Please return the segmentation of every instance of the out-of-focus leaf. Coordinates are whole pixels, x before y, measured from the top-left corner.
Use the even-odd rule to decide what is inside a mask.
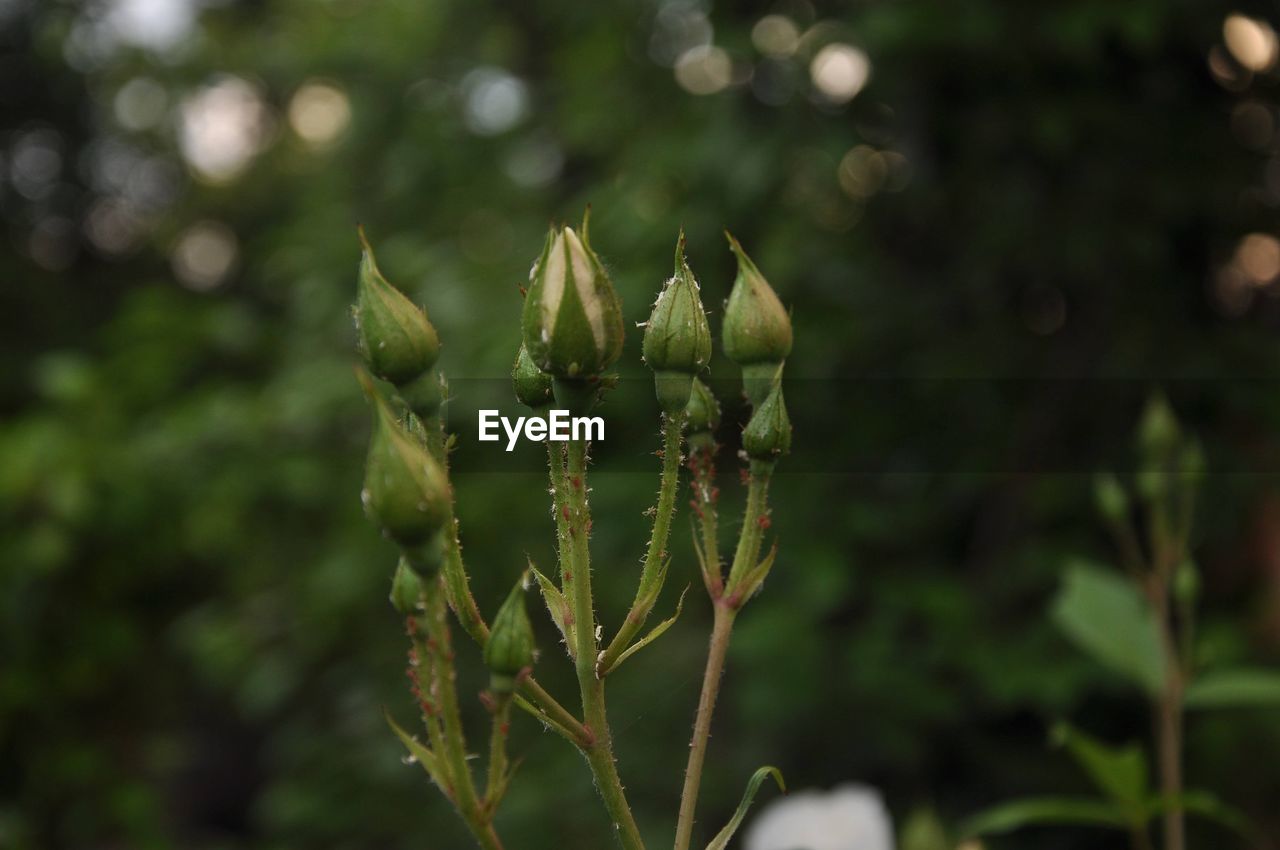
[[[1167,664],[1161,646],[1157,622],[1145,600],[1123,577],[1108,569],[1083,562],[1074,562],[1068,568],[1060,591],[1052,606],[1052,619],[1072,641],[1095,657],[1099,662],[1139,684],[1150,694],[1159,694],[1166,677]]]
[[[1175,805],[1187,813],[1218,824],[1251,841],[1256,840],[1258,836],[1257,830],[1243,813],[1223,802],[1210,792],[1201,790],[1189,790],[1176,797],[1152,797],[1147,804],[1147,812],[1153,817],[1167,810]]]
[[[1088,774],[1100,791],[1112,800],[1131,808],[1136,804],[1140,806],[1148,791],[1148,769],[1144,754],[1138,744],[1129,744],[1122,747],[1109,746],[1066,723],[1059,723],[1052,732],[1054,741],[1065,748]]]
[[[706,850],[724,850],[740,825],[746,814],[760,786],[767,777],[772,776],[781,790],[785,793],[786,787],[782,774],[776,767],[765,766],[758,769],[750,779],[741,802],[729,822],[715,837],[707,846]]]
[[[996,805],[972,817],[961,826],[961,835],[968,837],[1006,833],[1028,826],[1056,824],[1081,825],[1116,828],[1127,828],[1130,821],[1121,807],[1106,800],[1063,797],[1039,797],[1019,799]]]
[[[1264,670],[1237,669],[1206,672],[1193,681],[1186,691],[1183,704],[1189,709],[1203,709],[1249,707],[1280,707],[1280,671]]]

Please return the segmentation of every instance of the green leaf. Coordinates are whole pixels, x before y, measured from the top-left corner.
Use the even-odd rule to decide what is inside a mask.
[[[1094,656],[1099,662],[1139,684],[1150,694],[1159,694],[1166,679],[1167,663],[1162,649],[1157,622],[1145,600],[1127,580],[1110,570],[1083,562],[1076,562],[1068,567],[1061,589],[1053,604],[1051,614],[1058,627],[1081,648]]]
[[[1175,806],[1187,813],[1218,824],[1227,828],[1252,842],[1258,838],[1258,832],[1245,815],[1238,810],[1226,804],[1210,792],[1199,790],[1186,790],[1180,796],[1170,797],[1155,796],[1147,802],[1148,817],[1153,817]]]
[[[1196,678],[1187,689],[1184,698],[1184,706],[1189,709],[1203,709],[1249,707],[1280,707],[1280,670],[1235,669],[1205,672]]]
[[[555,584],[538,570],[530,558],[527,565],[535,576],[550,615],[560,634],[571,660],[574,656],[574,649],[573,630],[570,620],[571,613],[567,599]]]
[[[706,850],[724,850],[744,818],[760,786],[767,777],[772,776],[781,790],[785,793],[786,787],[782,774],[776,767],[765,766],[758,769],[750,779],[743,797],[737,809],[729,822],[715,837],[707,846]]]
[[[421,765],[432,780],[447,797],[451,795],[447,774],[443,764],[432,751],[418,741],[397,724],[388,711],[384,707],[384,716],[388,725],[408,750],[411,757]]]
[[[597,675],[602,676],[617,669],[628,658],[658,638],[676,622],[682,612],[683,602],[689,589],[687,585],[679,597],[676,610],[672,616],[658,624],[644,637],[633,644],[620,654],[614,663],[606,670],[598,671]]]
[[[1129,820],[1122,808],[1113,803],[1103,800],[1062,797],[1039,797],[1015,800],[996,805],[972,817],[961,826],[961,836],[969,837],[1007,833],[1027,826],[1046,824],[1095,826],[1107,828],[1128,828]]]
[[[1064,746],[1077,762],[1088,774],[1100,791],[1110,799],[1129,808],[1140,807],[1148,792],[1148,766],[1144,755],[1137,743],[1119,747],[1110,746],[1078,730],[1066,723],[1060,723],[1053,730],[1053,740],[1059,745]]]

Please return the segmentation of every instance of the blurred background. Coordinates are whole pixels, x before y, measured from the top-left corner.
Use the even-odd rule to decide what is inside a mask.
[[[458,400],[458,495],[464,543],[479,604],[491,613],[529,554],[546,562],[553,548],[540,455],[478,448],[468,410],[488,399],[515,412],[504,383],[517,341],[518,293],[550,220],[576,220],[591,202],[593,243],[610,265],[629,323],[645,319],[682,225],[715,329],[734,271],[720,229],[733,229],[794,313],[797,344],[787,372],[796,447],[774,483],[775,524],[783,552],[766,592],[739,618],[699,821],[725,821],[756,765],[777,763],[795,788],[863,781],[881,790],[898,825],[926,813],[948,825],[1015,794],[1086,791],[1088,780],[1045,736],[1059,717],[1115,742],[1149,735],[1142,697],[1075,649],[1045,617],[1068,557],[1113,558],[1091,508],[1090,472],[1132,468],[1132,430],[1146,394],[1161,386],[1210,457],[1194,545],[1204,576],[1203,654],[1228,661],[1280,664],[1280,144],[1273,6],[1145,0],[1012,3],[629,0],[620,3],[358,0],[0,0],[0,644],[0,846],[15,848],[391,848],[468,846],[453,814],[383,725],[380,705],[409,720],[401,629],[386,599],[395,555],[362,517],[358,495],[369,418],[352,374],[355,223],[367,226],[385,274],[430,310]],[[624,779],[655,846],[671,834],[710,615],[697,585],[677,626],[618,673],[609,694]],[[605,623],[616,623],[631,596],[657,477],[657,415],[632,332],[594,479],[595,549]],[[498,825],[519,848],[607,847],[609,831],[580,758],[521,718],[512,745],[526,759]],[[1280,725],[1274,712],[1244,710],[1191,718],[1187,774],[1279,834]],[[1049,829],[993,842],[992,847],[1113,847],[1105,833]],[[734,370],[721,356],[712,369],[727,403],[724,498],[736,504]],[[684,516],[677,517],[665,607],[695,575]],[[573,685],[542,616],[542,679],[567,699]],[[463,649],[464,695],[483,687],[477,651]],[[1192,835],[1216,848],[1232,839],[1211,829]]]

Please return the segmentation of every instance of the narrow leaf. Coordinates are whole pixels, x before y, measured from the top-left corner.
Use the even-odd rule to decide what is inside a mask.
[[[1243,813],[1223,802],[1210,792],[1199,790],[1188,790],[1179,796],[1171,797],[1156,796],[1149,801],[1147,809],[1149,816],[1153,817],[1175,807],[1180,808],[1187,813],[1218,824],[1251,841],[1257,840],[1259,834],[1256,828]]]
[[[743,577],[740,585],[741,602],[745,604],[762,585],[772,568],[776,559],[778,548],[776,542],[771,548],[767,556],[755,567]]]
[[[450,785],[447,772],[444,765],[433,752],[404,730],[392,717],[384,707],[384,716],[390,728],[401,741],[409,752],[411,757],[421,765],[432,780],[446,795],[451,797]]]
[[[1187,709],[1201,709],[1251,707],[1280,707],[1280,670],[1237,669],[1205,672],[1193,681],[1185,693],[1184,704]]]
[[[1027,826],[1050,824],[1084,825],[1111,828],[1128,828],[1129,822],[1124,811],[1116,805],[1105,800],[1059,797],[1040,797],[1015,800],[999,804],[972,817],[961,826],[961,836],[969,837],[1007,833]]]
[[[536,578],[545,603],[553,621],[559,631],[571,659],[574,657],[574,650],[573,629],[570,621],[571,613],[567,600],[558,587],[548,578],[539,571],[530,558],[528,562],[529,568]]]
[[[760,786],[767,777],[772,776],[781,790],[785,793],[786,789],[782,774],[776,767],[764,766],[757,770],[749,781],[743,797],[737,809],[728,824],[715,837],[707,846],[706,850],[724,850],[743,820]]]
[[[1126,579],[1112,571],[1088,563],[1076,562],[1068,568],[1060,591],[1052,607],[1052,617],[1060,629],[1081,648],[1095,657],[1099,662],[1139,684],[1150,694],[1159,694],[1166,678],[1167,664],[1161,645],[1157,621],[1145,600]]]
[[[721,580],[719,573],[719,564],[715,565],[717,572],[713,577],[706,559],[706,554],[698,538],[698,530],[695,524],[691,526],[693,547],[699,564],[700,572],[709,595],[714,599],[717,595]]]
[[[675,612],[671,617],[655,626],[647,635],[633,644],[620,654],[612,666],[605,670],[598,671],[598,675],[603,676],[619,667],[626,659],[658,638],[677,621],[682,611],[683,601],[690,587],[686,586],[679,598]]]
[[[1120,747],[1110,746],[1078,730],[1066,723],[1060,723],[1054,729],[1053,738],[1056,743],[1065,747],[1103,793],[1112,800],[1130,807],[1140,806],[1148,791],[1148,767],[1143,752],[1136,743]]]

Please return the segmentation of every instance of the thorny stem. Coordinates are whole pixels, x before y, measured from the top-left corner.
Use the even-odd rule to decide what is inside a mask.
[[[1165,665],[1166,678],[1154,706],[1154,727],[1162,796],[1170,802],[1163,815],[1163,832],[1164,850],[1185,850],[1185,829],[1183,811],[1179,803],[1182,793],[1182,702],[1185,683],[1178,646],[1171,619],[1170,586],[1176,566],[1181,557],[1184,538],[1181,532],[1170,527],[1166,502],[1159,500],[1152,506],[1150,518],[1151,575],[1149,585],[1149,599],[1157,619]]]
[[[499,801],[508,770],[507,743],[509,729],[510,707],[513,696],[509,693],[495,695],[495,701],[493,710],[489,751],[489,760],[485,796],[485,805],[491,816],[494,809]]]
[[[489,640],[489,629],[470,590],[468,577],[463,563],[452,497],[447,504],[446,528],[450,529],[446,542],[446,558],[441,570],[449,606],[453,611],[464,631],[483,649]],[[579,747],[587,745],[592,737],[589,731],[565,708],[548,693],[532,676],[523,679],[517,690],[523,699],[518,702],[523,709]],[[448,454],[444,437],[443,420],[438,414],[422,422],[427,450],[448,472]]]
[[[570,522],[569,486],[565,468],[566,459],[563,446],[547,440],[548,461],[554,519],[556,524],[561,590],[565,598],[568,610],[565,614],[565,637],[566,647],[571,658],[576,658],[577,646],[574,636],[573,625],[576,619],[576,609],[573,584],[570,580],[572,572],[570,551],[571,545]],[[566,575],[566,569],[571,573]]]
[[[620,843],[627,850],[643,850],[644,845],[627,801],[614,759],[611,736],[606,713],[603,682],[595,675],[596,651],[595,626],[591,585],[588,538],[590,527],[586,477],[587,445],[584,440],[571,440],[568,446],[567,474],[569,487],[568,500],[570,509],[569,546],[562,556],[568,556],[568,563],[563,568],[568,571],[574,594],[575,623],[574,636],[577,646],[575,663],[582,701],[585,724],[595,736],[592,744],[582,750],[594,775],[598,791],[615,825]]]
[[[438,697],[434,689],[435,677],[433,658],[429,642],[426,638],[426,624],[422,616],[412,616],[407,619],[407,630],[413,645],[408,673],[412,683],[411,692],[419,706],[428,735],[428,741],[432,751],[441,754],[445,753],[444,736],[436,701]],[[451,802],[456,802],[453,786],[454,782],[447,765],[443,765],[446,787],[441,789]]]
[[[716,599],[714,618],[702,688],[697,711],[679,811],[674,850],[689,850],[699,787],[710,735],[710,729],[736,612]]]
[[[612,669],[618,658],[626,650],[652,610],[661,589],[665,572],[663,563],[666,556],[666,547],[679,481],[684,413],[672,416],[664,414],[663,467],[658,499],[654,515],[652,533],[641,571],[641,576],[634,601],[622,625],[596,665],[600,675],[606,675]]]
[[[457,698],[451,641],[447,619],[447,612],[442,584],[437,581],[424,582],[425,619],[433,678],[433,690],[444,731],[444,751],[440,754],[448,765],[457,808],[482,848],[489,850],[501,850],[501,844],[477,798],[473,779],[466,761],[465,740]]]
[[[721,571],[718,537],[718,524],[717,509],[718,493],[715,484],[715,449],[693,450],[690,465],[694,474],[694,497],[692,503],[696,517],[701,529],[703,551],[712,586],[707,589],[715,594],[722,588],[723,577]]]
[[[689,850],[703,767],[710,734],[710,729],[725,659],[737,610],[747,600],[735,598],[736,584],[748,569],[756,565],[767,517],[767,491],[774,464],[760,461],[752,461],[749,476],[747,505],[727,588],[719,597],[713,598],[714,610],[713,628],[682,793],[675,840],[675,850]]]

